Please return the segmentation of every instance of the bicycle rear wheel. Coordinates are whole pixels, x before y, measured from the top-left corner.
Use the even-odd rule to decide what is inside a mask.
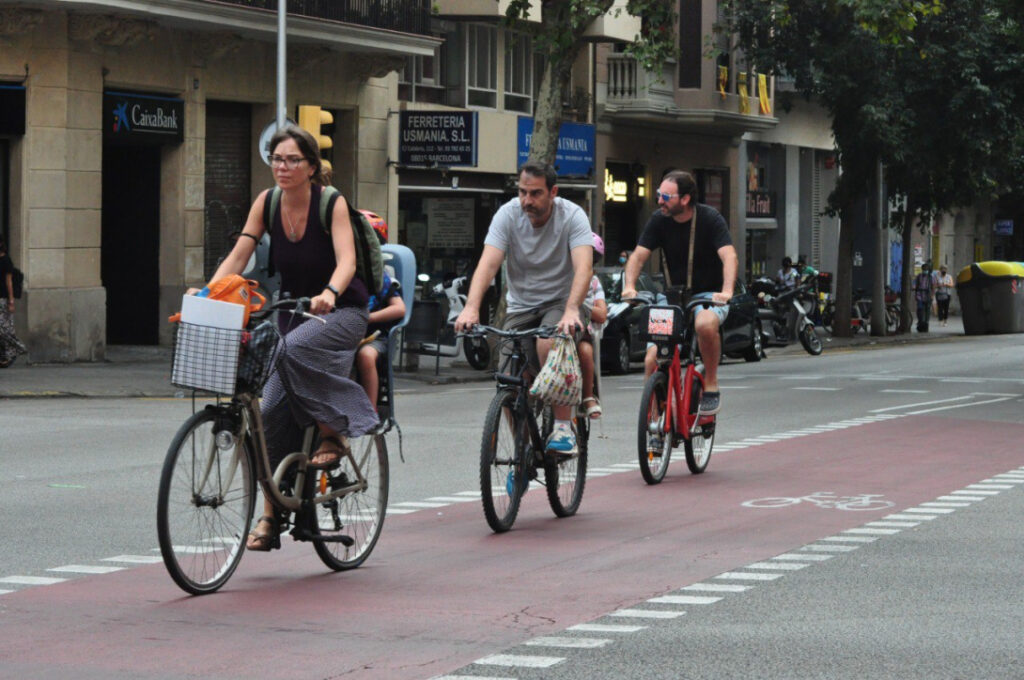
[[[670,461],[673,434],[664,432],[665,412],[668,407],[667,390],[667,376],[660,370],[653,373],[647,380],[642,395],[638,426],[638,456],[641,474],[645,482],[651,485],[659,483],[664,478]]]
[[[323,471],[316,477],[314,483],[319,482],[321,475],[327,475],[326,489],[340,489],[355,483],[362,476],[366,483],[366,489],[352,492],[327,502],[316,504],[310,528],[311,535],[331,539],[327,541],[314,541],[315,550],[326,566],[337,571],[352,569],[361,565],[373,550],[379,538],[385,518],[389,489],[389,462],[386,442],[383,435],[367,435],[348,439],[353,457],[343,456],[338,467]],[[318,485],[313,490],[314,495],[323,488]]]
[[[249,437],[237,441],[238,422],[221,410],[205,409],[187,419],[173,439],[165,459],[160,481],[157,514],[158,539],[165,566],[175,583],[185,591],[195,595],[215,592],[229,579],[241,559],[255,501],[255,484],[252,466],[253,454]]]
[[[581,502],[585,486],[588,455],[589,431],[589,417],[575,417],[577,447],[578,453],[571,457],[555,456],[547,452],[544,459],[545,483],[549,503],[556,516],[564,518],[574,515],[577,511]]]
[[[483,512],[488,524],[495,533],[506,532],[512,527],[518,512],[522,496],[528,484],[528,477],[524,461],[531,445],[526,422],[515,413],[516,391],[501,388],[492,400],[484,423],[480,457],[480,481]]]
[[[684,448],[687,465],[692,474],[699,474],[705,471],[711,456],[715,434],[717,418],[711,417],[711,422],[697,425],[696,430],[684,439]],[[686,371],[683,387],[684,391],[688,390],[691,395],[690,415],[695,416],[698,411],[703,391],[703,386],[698,375],[698,369],[691,366]]]

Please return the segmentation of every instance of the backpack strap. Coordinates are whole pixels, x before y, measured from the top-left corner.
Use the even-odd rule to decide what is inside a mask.
[[[270,242],[268,252],[267,272],[269,277],[273,277],[276,273],[276,269],[274,264],[273,251],[274,240],[271,236],[272,225],[274,216],[280,209],[280,203],[282,190],[279,186],[275,186],[266,193],[263,212],[263,221],[265,232]]]
[[[319,208],[319,214],[321,223],[328,234],[330,234],[334,206],[341,193],[332,185],[325,185],[321,189]]]

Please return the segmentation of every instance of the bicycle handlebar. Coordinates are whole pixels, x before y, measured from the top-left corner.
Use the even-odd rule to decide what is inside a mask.
[[[544,326],[532,329],[514,330],[515,329],[508,330],[481,324],[475,324],[471,330],[457,334],[457,337],[469,336],[478,337],[490,333],[501,337],[510,338],[539,337],[539,338],[568,337],[563,334],[558,333],[557,328],[553,326]]]

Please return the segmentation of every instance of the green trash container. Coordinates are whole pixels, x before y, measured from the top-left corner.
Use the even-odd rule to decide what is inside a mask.
[[[962,269],[957,276],[956,288],[961,308],[965,333],[969,335],[992,333],[1015,333],[1024,332],[1024,264],[999,261],[975,262]]]

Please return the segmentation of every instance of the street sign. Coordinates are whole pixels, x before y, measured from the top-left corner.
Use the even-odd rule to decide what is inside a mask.
[[[259,138],[258,147],[261,159],[269,166],[272,149],[270,149],[270,140],[278,129],[278,125],[277,121],[272,121],[262,131]],[[295,125],[295,122],[290,119],[286,118],[285,125]]]

